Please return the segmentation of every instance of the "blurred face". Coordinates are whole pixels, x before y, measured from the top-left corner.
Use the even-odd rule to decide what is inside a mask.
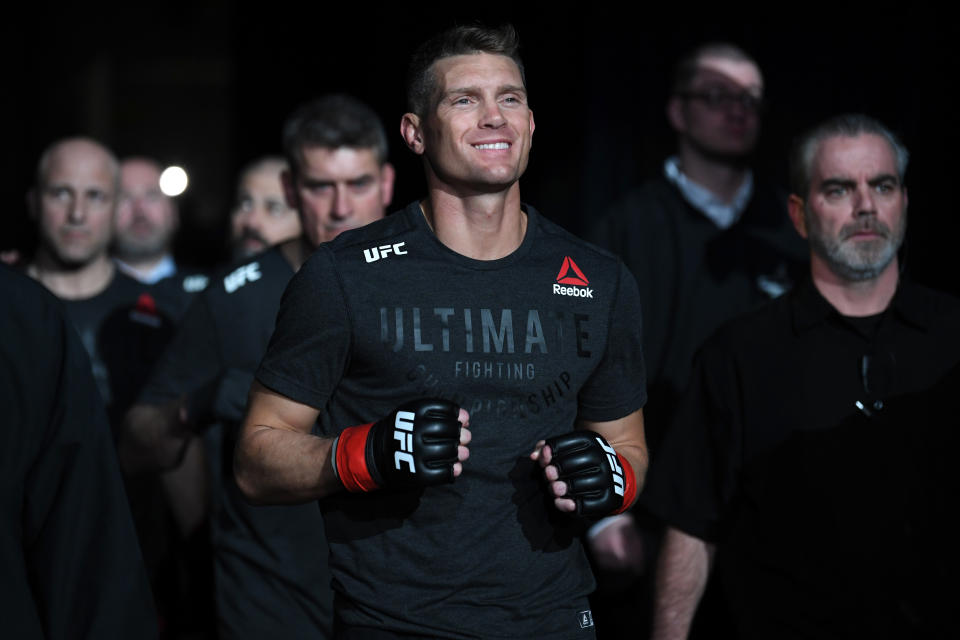
[[[286,201],[281,180],[283,165],[279,163],[270,163],[253,169],[242,176],[238,186],[237,203],[231,217],[232,239],[236,255],[241,256],[250,256],[274,245],[300,235],[301,231],[300,221],[295,209],[289,206]]]
[[[115,222],[115,252],[120,259],[158,258],[169,251],[173,235],[178,225],[178,218],[175,206],[171,199],[162,193],[159,186],[160,168],[151,161],[136,159],[121,162],[120,193]]]
[[[684,94],[672,98],[670,110],[671,123],[685,141],[708,157],[739,158],[749,155],[755,147],[759,132],[759,107],[763,94],[763,81],[759,70],[752,62],[710,57],[704,57],[699,61],[698,70]]]
[[[394,172],[389,164],[379,165],[373,149],[344,147],[333,149],[321,147],[303,148],[300,175],[284,172],[284,184],[289,202],[298,208],[304,233],[311,244],[315,246],[333,239],[343,231],[362,226],[383,217],[392,196]]]
[[[412,114],[405,115],[403,133],[408,145],[414,152],[425,155],[432,178],[452,187],[458,192],[477,193],[500,191],[515,184],[526,169],[535,126],[520,72],[515,62],[507,56],[481,53],[440,58],[433,66],[438,88],[438,102],[422,122]]]
[[[837,136],[823,141],[814,157],[809,195],[804,205],[804,225],[800,232],[808,237],[811,246],[812,260],[820,262],[841,278],[854,281],[873,279],[894,263],[905,233],[907,194],[898,176],[895,153],[891,146],[883,137],[876,135],[861,135],[856,137]]]
[[[116,195],[116,169],[111,158],[103,148],[88,141],[76,140],[63,143],[51,151],[41,175],[36,196],[36,213],[42,250],[64,267],[70,269],[81,268],[106,255],[112,232]]]

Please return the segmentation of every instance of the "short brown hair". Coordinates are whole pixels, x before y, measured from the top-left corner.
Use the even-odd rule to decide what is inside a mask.
[[[453,27],[433,37],[422,44],[414,51],[408,68],[407,81],[407,96],[408,110],[422,118],[425,117],[437,90],[435,75],[432,68],[437,61],[452,56],[481,53],[507,56],[517,64],[524,86],[526,85],[523,63],[519,54],[519,38],[516,31],[512,25],[506,24],[495,28],[477,25]]]

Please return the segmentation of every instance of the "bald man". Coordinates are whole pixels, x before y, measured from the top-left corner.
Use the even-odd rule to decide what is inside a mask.
[[[117,405],[128,404],[160,347],[173,330],[168,313],[158,307],[150,289],[118,271],[108,252],[112,240],[119,193],[120,166],[112,152],[95,140],[84,138],[68,138],[54,143],[43,152],[38,163],[35,185],[28,195],[30,210],[38,229],[39,246],[26,271],[65,303],[68,315],[76,328],[91,358],[98,387],[112,416]],[[144,333],[151,338],[145,342],[138,340]],[[158,345],[156,349],[144,348],[148,344]]]
[[[63,301],[67,316],[76,329],[90,358],[94,376],[115,434],[123,414],[132,403],[173,332],[173,320],[181,311],[170,308],[156,287],[138,282],[119,271],[108,252],[112,240],[119,195],[120,167],[113,153],[99,142],[86,138],[69,138],[54,142],[42,153],[36,171],[35,185],[28,194],[29,209],[38,229],[39,245],[25,271]],[[187,447],[183,464],[167,475],[128,479],[127,490],[161,616],[172,617],[176,594],[157,590],[164,572],[175,568],[173,523],[184,536],[196,529],[203,518],[203,498],[201,453],[198,440]]]

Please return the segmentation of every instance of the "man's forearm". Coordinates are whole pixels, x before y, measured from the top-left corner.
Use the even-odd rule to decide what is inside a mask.
[[[234,462],[234,471],[237,483],[244,495],[253,503],[272,504],[294,504],[315,500],[343,488],[332,469],[331,450],[334,440],[279,428],[260,426],[245,431],[236,448]]]
[[[712,563],[713,546],[699,539],[669,526],[664,537],[657,568],[655,602],[652,640],[680,640],[687,637],[693,618],[707,582]]]
[[[314,436],[310,432],[319,414],[316,409],[295,402],[255,381],[249,395],[246,414],[234,454],[234,474],[239,487],[249,501],[260,504],[281,504],[302,503],[317,499],[342,488],[334,472],[330,456],[334,440]]]

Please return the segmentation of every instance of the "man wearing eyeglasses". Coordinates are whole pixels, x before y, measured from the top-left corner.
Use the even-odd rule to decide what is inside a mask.
[[[643,345],[650,389],[646,411],[651,452],[655,453],[660,436],[675,412],[679,396],[689,380],[694,352],[722,322],[785,292],[803,273],[805,249],[788,223],[785,193],[756,178],[749,165],[759,135],[764,83],[758,64],[741,49],[729,43],[708,43],[683,56],[675,67],[665,114],[677,135],[677,153],[664,162],[663,173],[623,196],[592,231],[590,239],[619,255],[637,278],[643,310]],[[599,567],[616,572],[640,572],[653,546],[648,538],[644,544],[628,513],[603,522],[592,530],[591,547]]]
[[[643,504],[669,524],[658,563],[654,632],[656,640],[686,637],[712,567],[716,566],[738,638],[949,637],[955,630],[951,603],[958,560],[944,517],[956,510],[955,426],[940,417],[955,400],[960,356],[960,301],[913,283],[904,275],[898,253],[906,231],[906,148],[889,129],[866,115],[845,115],[828,120],[799,139],[791,159],[790,217],[799,235],[809,243],[810,273],[792,292],[723,326],[699,350],[691,382],[651,469]],[[708,637],[717,637],[716,629],[702,629]]]
[[[593,230],[591,239],[621,256],[638,281],[644,313],[643,340],[650,384],[649,422],[654,432],[649,436],[654,449],[660,430],[672,415],[676,400],[690,376],[690,361],[697,347],[721,322],[784,292],[802,270],[804,248],[790,228],[785,210],[786,194],[756,179],[749,165],[759,134],[764,82],[758,65],[741,49],[729,43],[710,43],[699,47],[678,60],[665,113],[677,136],[677,153],[665,161],[663,173],[623,197]]]

